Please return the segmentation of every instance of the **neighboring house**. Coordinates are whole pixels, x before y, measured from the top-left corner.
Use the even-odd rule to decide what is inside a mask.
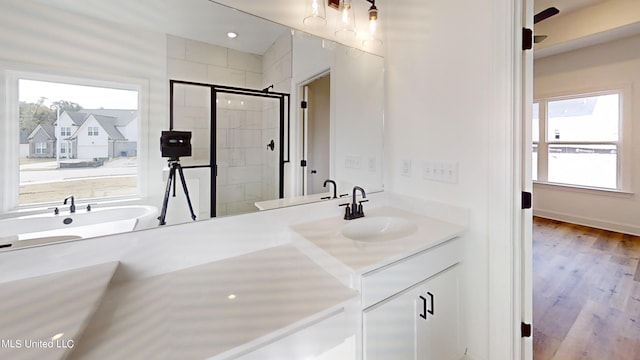
[[[20,157],[23,158],[29,157],[30,151],[29,134],[30,136],[31,132],[27,130],[21,130],[20,133],[20,142],[19,149]]]
[[[78,159],[111,158],[137,155],[137,138],[138,134],[137,119],[137,110],[119,110],[97,109],[95,110],[82,110],[78,112],[64,111],[58,119],[56,128],[60,158]]]
[[[53,125],[42,124],[37,126],[28,136],[29,150],[29,157],[34,158],[52,158],[56,156],[56,144],[55,129]]]

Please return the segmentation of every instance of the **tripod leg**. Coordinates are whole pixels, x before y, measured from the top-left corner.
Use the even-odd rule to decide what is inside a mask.
[[[186,183],[181,165],[177,164],[177,166],[182,185],[187,201],[191,216],[194,221],[196,220],[196,216],[192,207],[191,201],[189,195]],[[175,187],[175,182],[174,185]]]
[[[177,163],[174,163],[172,166],[171,171],[172,171],[174,176],[173,189],[173,197],[177,196],[176,195],[176,188],[175,175],[176,167],[177,167],[181,166]]]
[[[157,218],[159,221],[159,225],[165,225],[166,214],[167,210],[171,187],[172,182],[173,182],[175,186],[174,176],[175,178],[175,168],[172,166],[170,170],[165,191],[161,213],[161,215]]]

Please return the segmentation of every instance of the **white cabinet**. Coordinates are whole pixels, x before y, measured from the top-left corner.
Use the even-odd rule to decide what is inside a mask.
[[[401,360],[408,359],[431,360],[456,360],[461,358],[464,352],[462,348],[460,318],[460,283],[459,265],[455,265],[364,310],[363,315],[363,355],[365,360]]]

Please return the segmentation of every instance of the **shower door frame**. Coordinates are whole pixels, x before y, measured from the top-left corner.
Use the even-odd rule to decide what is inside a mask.
[[[211,110],[210,119],[210,143],[209,164],[203,165],[182,166],[183,169],[196,168],[210,168],[210,218],[216,217],[216,200],[217,154],[216,150],[217,144],[216,140],[217,124],[217,110],[216,101],[218,93],[251,96],[255,97],[270,98],[279,100],[279,152],[278,191],[280,200],[284,197],[284,169],[285,163],[290,163],[290,94],[270,91],[266,88],[261,90],[227,86],[189,81],[175,80],[169,80],[169,103],[170,109],[169,126],[169,130],[173,130],[174,122],[174,85],[178,84],[185,85],[209,88],[210,92],[209,105]]]

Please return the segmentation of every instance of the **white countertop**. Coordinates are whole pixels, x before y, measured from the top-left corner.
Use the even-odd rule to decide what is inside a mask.
[[[270,210],[284,207],[288,207],[297,205],[301,205],[331,199],[332,194],[328,192],[324,193],[314,194],[277,199],[261,201],[254,203],[256,207],[260,210]],[[330,198],[324,199],[326,197]]]
[[[201,359],[219,355],[221,359],[236,351],[239,346],[261,339],[265,341],[314,319],[334,312],[359,294],[354,290],[345,287],[302,254],[291,245],[284,245],[140,280],[116,284],[109,290],[80,342],[69,359],[103,359],[107,358],[130,359]]]
[[[365,217],[359,219],[345,220],[339,215],[324,219],[292,225],[291,229],[297,232],[300,236],[343,264],[351,271],[360,274],[376,269],[418,252],[437,245],[460,235],[465,231],[465,227],[399,209],[395,207],[385,206],[365,210]],[[376,216],[387,216],[407,219],[417,225],[417,230],[413,233],[397,239],[373,242],[352,240],[344,236],[341,232],[342,226]]]
[[[62,359],[76,346],[82,333],[101,300],[118,266],[118,261],[46,275],[0,284],[0,338],[3,342],[0,348],[0,359],[38,359]],[[62,333],[61,337],[51,340],[55,335]]]

